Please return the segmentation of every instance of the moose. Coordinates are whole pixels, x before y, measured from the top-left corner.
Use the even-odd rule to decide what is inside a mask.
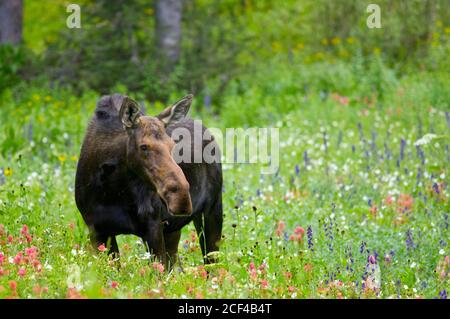
[[[193,99],[192,95],[187,96],[167,108],[155,117],[144,115],[138,103],[127,96],[115,94],[102,97],[97,103],[94,114],[88,126],[79,157],[75,181],[75,198],[76,204],[89,230],[91,243],[95,248],[102,244],[106,245],[112,255],[119,258],[119,248],[115,236],[123,234],[132,234],[141,237],[149,252],[168,268],[172,268],[177,260],[177,252],[182,228],[193,220],[198,236],[205,263],[214,263],[216,259],[211,252],[219,251],[219,244],[222,234],[223,213],[222,202],[222,169],[220,160],[195,162],[191,161],[175,162],[172,152],[177,143],[190,143],[185,146],[193,153],[202,151],[208,143],[215,143],[213,135],[210,142],[202,141],[200,150],[193,142],[171,139],[171,133],[178,127],[193,132],[195,123],[193,119],[186,117]],[[203,134],[208,129],[201,125]],[[218,146],[216,157],[220,158]]]

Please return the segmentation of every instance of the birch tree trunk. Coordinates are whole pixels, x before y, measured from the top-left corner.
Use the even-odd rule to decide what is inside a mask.
[[[170,72],[178,61],[180,56],[181,27],[182,7],[182,0],[155,0],[156,36],[156,50],[158,51],[164,71]]]
[[[23,8],[23,0],[0,0],[0,44],[10,44],[17,45],[22,42],[22,30]]]

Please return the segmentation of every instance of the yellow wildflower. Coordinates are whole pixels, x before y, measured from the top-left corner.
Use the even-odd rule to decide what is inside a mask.
[[[339,50],[339,56],[345,58],[349,56],[349,52],[348,54],[347,50],[343,49],[344,50]]]
[[[331,42],[332,42],[333,45],[339,45],[341,43],[341,39],[338,37],[334,37]]]
[[[9,167],[5,169],[4,170],[4,174],[6,177],[11,176],[13,172],[11,168]]]
[[[77,161],[78,159],[79,158],[75,155],[71,156],[71,158],[72,161]]]
[[[282,45],[278,42],[274,42],[273,41],[272,46],[273,51],[278,52],[280,52],[282,49]]]
[[[67,158],[66,155],[63,154],[58,156],[59,161],[64,162],[65,162]]]
[[[324,45],[328,45],[328,39],[324,38],[321,40],[322,45],[323,44]]]
[[[381,53],[381,49],[379,47],[375,47],[373,50],[373,52],[375,55],[379,55]]]
[[[320,52],[318,52],[315,54],[315,58],[318,60],[322,60],[324,57],[324,53]]]
[[[348,44],[353,44],[355,41],[355,39],[351,37],[348,37],[350,38],[346,38],[348,39],[346,40]]]
[[[33,94],[32,99],[35,101],[40,101],[40,97],[41,99],[40,95],[36,94]]]

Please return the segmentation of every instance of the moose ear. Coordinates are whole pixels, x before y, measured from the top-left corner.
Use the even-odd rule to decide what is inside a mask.
[[[126,96],[123,100],[119,114],[121,120],[125,128],[132,128],[136,126],[138,118],[140,117],[140,108],[137,102]]]
[[[178,122],[184,118],[187,114],[190,108],[193,99],[193,95],[189,94],[160,113],[157,117],[160,120],[167,126]]]

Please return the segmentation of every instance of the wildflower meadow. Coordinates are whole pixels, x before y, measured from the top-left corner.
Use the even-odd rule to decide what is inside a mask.
[[[352,10],[327,1],[285,1],[277,7],[270,1],[187,1],[180,58],[169,78],[154,64],[145,25],[156,13],[142,1],[127,1],[127,15],[110,18],[109,5],[90,5],[93,1],[81,1],[81,30],[65,28],[66,6],[54,7],[52,1],[25,2],[24,39],[25,52],[0,50],[0,75],[0,298],[183,298],[382,299],[446,299],[450,290],[450,149],[449,21],[439,16],[449,11],[439,7],[426,26],[430,36],[420,40],[410,25],[395,29],[404,17],[394,3],[380,30],[367,29],[365,6],[352,15],[345,15]],[[179,249],[179,262],[171,272],[149,254],[140,238],[130,235],[118,236],[120,260],[108,254],[108,245],[91,246],[89,232],[74,201],[75,174],[86,127],[102,94],[124,93],[138,101],[149,116],[159,114],[170,102],[189,93],[195,94],[189,116],[224,132],[227,128],[275,128],[279,135],[279,165],[272,174],[263,174],[261,163],[223,163],[223,194],[224,224],[216,263],[205,265],[193,223],[183,228]],[[317,27],[312,21],[322,21],[325,13],[330,11],[337,26]],[[382,12],[387,12],[387,1],[380,1]],[[409,15],[419,20],[422,15]]]

